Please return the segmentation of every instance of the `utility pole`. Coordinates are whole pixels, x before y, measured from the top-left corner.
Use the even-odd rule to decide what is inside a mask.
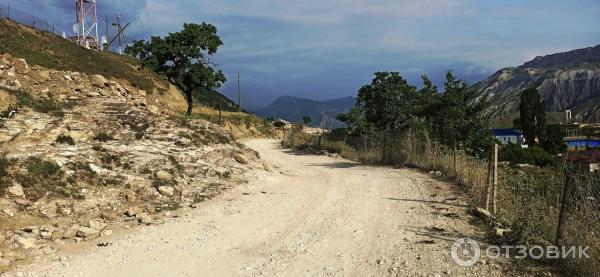
[[[320,126],[320,127],[323,131],[325,128],[325,113],[324,104],[322,104],[322,118]]]
[[[120,18],[120,14],[118,10],[117,11],[117,30],[119,34],[121,31]],[[118,38],[119,48],[119,54],[122,54],[122,46],[121,42],[121,38],[120,34]]]
[[[106,44],[106,49],[102,49],[105,51],[108,51],[108,47],[109,33],[109,29],[108,16],[105,15],[105,34],[106,40],[107,46]],[[104,48],[104,45],[103,46]]]
[[[240,80],[240,74],[238,71],[237,76],[238,93],[238,112],[241,112],[241,97]]]

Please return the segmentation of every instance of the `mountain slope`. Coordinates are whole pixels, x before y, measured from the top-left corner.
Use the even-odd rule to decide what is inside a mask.
[[[517,113],[520,100],[520,93],[531,86],[537,88],[545,101],[547,112],[561,112],[565,110],[572,110],[577,118],[583,121],[600,121],[600,44],[598,46],[538,57],[520,66],[501,69],[487,79],[475,84],[475,88],[481,91],[483,97],[487,98],[492,105],[491,110],[492,117],[497,119],[511,117]]]
[[[321,126],[321,122],[323,117],[323,111],[324,109],[325,116],[324,128],[336,128],[342,126],[342,123],[335,119],[337,115],[348,111],[355,105],[356,99],[353,97],[347,97],[324,101],[318,101],[290,96],[284,96],[279,98],[266,107],[256,112],[257,115],[264,117],[269,117],[280,118],[292,122],[302,122],[303,116],[308,116],[312,118],[311,126]]]

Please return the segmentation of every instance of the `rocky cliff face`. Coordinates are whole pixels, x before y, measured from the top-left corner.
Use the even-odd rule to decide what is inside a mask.
[[[520,101],[520,93],[530,87],[536,87],[546,102],[546,110],[550,112],[558,112],[571,109],[577,117],[584,121],[600,121],[600,45],[594,47],[576,50],[564,53],[555,54],[536,58],[518,67],[501,69],[487,79],[474,85],[492,104],[491,110],[492,116],[496,118],[508,116],[517,112]]]

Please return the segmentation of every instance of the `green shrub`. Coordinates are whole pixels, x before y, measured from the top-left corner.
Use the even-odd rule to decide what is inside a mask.
[[[62,144],[66,144],[73,145],[75,144],[75,142],[72,137],[68,135],[60,134],[56,139],[55,141],[58,143]]]
[[[38,157],[30,157],[27,161],[27,165],[26,167],[30,175],[40,178],[47,178],[52,176],[58,173],[61,169],[56,163],[44,160]]]
[[[0,156],[0,195],[4,194],[5,190],[8,186],[10,183],[8,179],[10,177],[9,174],[9,168],[11,165],[11,163],[4,155]]]
[[[106,153],[102,155],[101,154],[100,159],[104,166],[111,168],[113,167],[113,165],[117,166],[121,166],[121,161],[120,156],[119,156],[115,154]]]
[[[44,97],[36,97],[32,96],[29,92],[23,91],[10,91],[17,99],[17,107],[29,107],[36,112],[45,113],[60,117],[64,116],[63,108],[68,107],[68,105],[60,103],[52,99]]]
[[[528,148],[523,148],[522,149],[520,145],[510,144],[503,147],[501,151],[499,151],[499,159],[502,161],[508,161],[514,164],[528,164],[535,165],[543,167],[553,164],[555,161],[554,157],[550,154],[546,152],[541,148],[537,146],[533,146]]]

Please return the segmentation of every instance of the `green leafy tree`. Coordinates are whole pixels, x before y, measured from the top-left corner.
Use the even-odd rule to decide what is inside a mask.
[[[199,24],[185,23],[181,32],[169,33],[167,37],[152,36],[149,41],[137,41],[125,49],[125,53],[141,60],[143,66],[167,77],[169,81],[180,89],[185,94],[188,105],[186,116],[191,115],[193,107],[193,92],[202,89],[206,90],[220,87],[226,80],[222,71],[215,68],[215,64],[210,61],[210,57],[214,55],[223,43],[217,34],[217,27],[206,23]]]
[[[520,120],[523,133],[528,145],[532,146],[536,144],[536,138],[540,141],[544,140],[546,131],[545,120],[545,107],[544,103],[536,88],[530,88],[523,91],[521,95],[520,112]]]
[[[546,135],[542,141],[541,140],[541,145],[543,149],[549,153],[554,155],[564,153],[567,151],[568,147],[564,140],[565,130],[558,124],[555,124],[546,126]]]
[[[478,101],[479,93],[469,85],[466,81],[457,79],[450,70],[446,72],[445,91],[441,96],[438,102],[434,103],[429,109],[430,115],[432,119],[432,131],[435,138],[442,143],[449,146],[455,146],[459,144],[463,144],[470,148],[475,139],[480,140],[478,136],[479,132],[487,127],[488,119],[485,114],[485,110],[488,106],[487,102],[483,100]]]
[[[356,107],[364,116],[366,121],[370,123],[379,130],[399,130],[407,127],[417,120],[417,88],[411,85],[397,72],[377,72],[371,84],[363,86],[358,92]]]
[[[310,124],[312,120],[310,116],[305,116],[302,118],[304,125],[306,125]]]

